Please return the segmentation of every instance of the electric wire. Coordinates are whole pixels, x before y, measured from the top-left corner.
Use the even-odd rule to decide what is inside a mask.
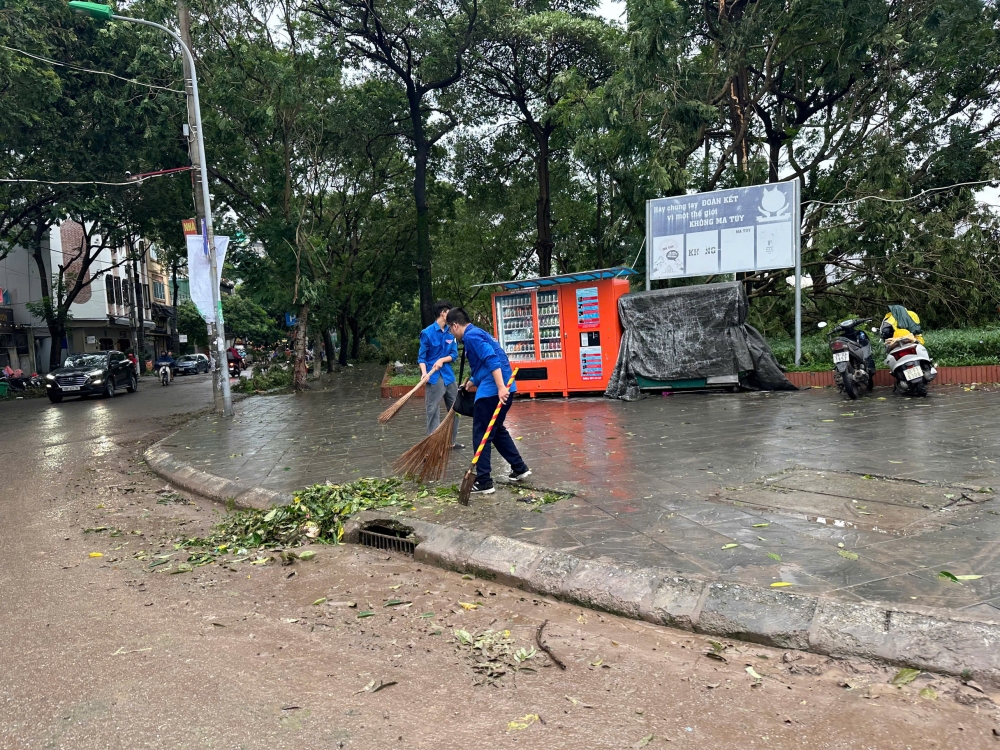
[[[50,185],[90,185],[113,186],[130,186],[140,185],[147,180],[171,175],[186,171],[191,171],[191,167],[171,169],[156,173],[148,173],[123,182],[97,181],[54,181],[34,179],[4,178],[0,178],[0,182],[7,183],[26,183]]]
[[[838,202],[827,202],[816,200],[809,200],[808,204],[813,205],[839,207],[843,207],[859,203],[868,200],[877,200],[888,203],[903,203],[915,200],[927,195],[956,188],[976,185],[980,185],[997,182],[997,178],[985,180],[973,181],[954,184],[937,188],[932,188],[924,190],[913,196],[898,199],[886,198],[875,195],[865,196],[853,200]]]
[[[87,68],[70,63],[64,63],[16,48],[0,44],[0,48],[27,56],[27,57],[53,65],[64,67],[83,72],[108,76],[125,82],[178,94],[185,94],[185,91],[143,82],[135,79],[130,79],[105,71],[96,70]]]

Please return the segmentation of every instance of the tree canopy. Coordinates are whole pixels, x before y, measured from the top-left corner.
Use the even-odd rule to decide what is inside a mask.
[[[588,0],[199,0],[192,5],[192,33],[201,84],[210,176],[220,227],[245,239],[232,247],[227,273],[241,282],[239,296],[261,321],[296,314],[297,384],[304,384],[307,341],[340,339],[339,361],[377,352],[383,359],[412,356],[414,333],[427,322],[433,299],[446,298],[484,319],[489,298],[474,285],[523,276],[641,263],[647,199],[752,184],[797,180],[801,186],[806,320],[880,309],[889,300],[917,307],[930,327],[994,324],[1000,295],[1000,223],[976,191],[999,181],[1000,8],[987,0],[627,0],[627,22],[609,21]],[[175,49],[146,30],[73,18],[57,0],[11,0],[0,13],[1,177],[25,180],[101,179],[187,163],[178,134],[185,116]],[[137,231],[181,252],[174,218],[191,203],[184,180],[121,189],[0,182],[0,253],[66,216],[104,224],[109,234]],[[740,275],[751,297],[751,316],[771,334],[791,331],[793,294],[782,271]],[[170,3],[148,0],[128,4],[129,12],[172,23]]]

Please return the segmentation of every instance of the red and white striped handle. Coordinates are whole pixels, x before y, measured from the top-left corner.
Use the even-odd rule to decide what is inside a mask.
[[[504,404],[502,401],[498,401],[498,404],[489,423],[472,461],[472,466],[478,462],[480,455],[489,439],[493,427]],[[514,368],[511,376],[506,385],[510,388],[514,380],[519,368]]]

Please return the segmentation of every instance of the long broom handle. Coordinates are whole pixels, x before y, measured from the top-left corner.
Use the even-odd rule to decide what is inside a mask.
[[[493,427],[504,404],[502,401],[498,401],[498,404],[494,412],[481,441],[471,462],[473,466],[478,462],[480,455],[489,439]],[[507,383],[509,389],[514,380],[519,368],[514,368],[511,376]]]

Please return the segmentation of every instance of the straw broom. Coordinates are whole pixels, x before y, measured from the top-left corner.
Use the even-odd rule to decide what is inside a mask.
[[[497,406],[493,414],[481,441],[472,460],[471,466],[466,472],[464,476],[459,491],[458,500],[460,504],[468,506],[472,488],[475,482],[476,474],[475,469],[481,454],[490,437],[491,432],[494,425],[504,404],[503,402],[498,400]],[[508,390],[513,383],[519,368],[514,368],[511,376],[507,383]]]
[[[393,465],[395,473],[408,477],[418,477],[421,483],[440,480],[444,477],[452,450],[452,433],[454,421],[458,417],[453,406],[439,425],[431,434],[400,456]],[[459,383],[464,376],[465,356],[464,349],[460,366]]]
[[[452,434],[453,424],[457,416],[453,407],[436,429],[427,437],[400,456],[393,465],[395,473],[408,477],[418,477],[421,483],[440,480],[445,475],[452,450]]]
[[[378,418],[378,422],[383,425],[389,422],[400,410],[405,404],[428,380],[431,374],[430,371],[420,379],[417,385],[413,387],[410,391],[388,408],[381,413]]]

